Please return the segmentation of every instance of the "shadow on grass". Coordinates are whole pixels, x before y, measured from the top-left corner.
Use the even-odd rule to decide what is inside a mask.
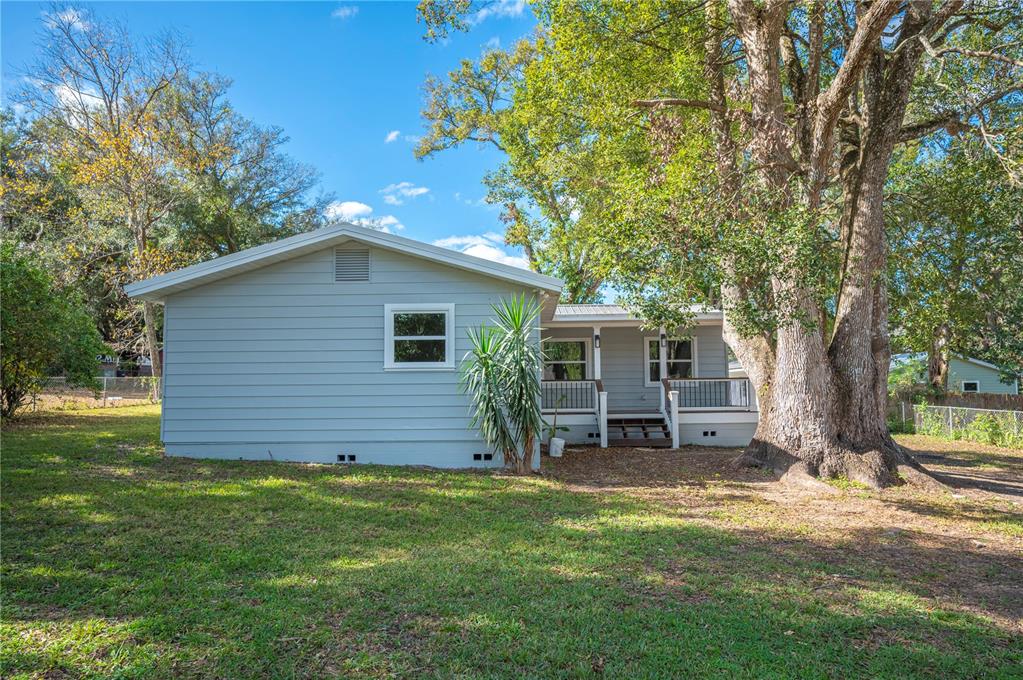
[[[928,587],[945,568],[988,569],[991,583],[1019,584],[1023,572],[1020,556],[990,558],[955,540],[890,544],[886,561],[864,560],[855,552],[799,539],[695,525],[661,507],[622,495],[576,493],[553,481],[466,473],[370,467],[345,468],[162,459],[145,448],[106,446],[138,432],[105,420],[68,433],[22,431],[5,439],[3,486],[3,672],[219,676],[432,675],[668,677],[738,675],[877,677],[1010,675],[1023,659],[1019,633],[985,618],[985,613],[1002,620],[1016,611],[1001,591],[960,593],[963,608],[937,606]],[[854,535],[853,543],[891,542],[883,531]]]

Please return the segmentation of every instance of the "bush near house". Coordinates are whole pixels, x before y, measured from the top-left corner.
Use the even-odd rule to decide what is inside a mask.
[[[58,289],[47,272],[33,261],[29,254],[18,251],[11,242],[0,246],[0,358],[2,365],[0,416],[12,417],[42,385],[48,374],[61,373],[66,376],[68,385],[94,388],[98,365],[97,357],[107,351],[85,306],[74,292]]]

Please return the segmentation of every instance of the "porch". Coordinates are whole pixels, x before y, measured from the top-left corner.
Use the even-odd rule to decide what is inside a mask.
[[[602,380],[542,380],[541,385],[541,405],[546,420],[553,423],[556,416],[558,427],[568,427],[576,436],[565,437],[571,441],[598,440],[601,447],[637,445],[670,446],[676,448],[688,440],[686,426],[746,423],[757,421],[756,401],[748,378],[697,378],[674,380],[664,378],[661,385],[659,401],[654,408],[620,408],[612,410],[608,408],[608,393]],[[717,429],[703,432],[703,437],[717,437]],[[595,426],[597,437],[592,437]]]
[[[546,363],[541,388],[542,410],[549,423],[556,419],[561,436],[572,443],[599,443],[601,447],[639,445],[676,447],[682,443],[737,446],[748,443],[758,419],[756,396],[747,377],[729,378],[727,350],[721,334],[721,312],[712,310],[698,313],[693,327],[683,332],[647,331],[622,308],[612,305],[563,305],[543,330]]]

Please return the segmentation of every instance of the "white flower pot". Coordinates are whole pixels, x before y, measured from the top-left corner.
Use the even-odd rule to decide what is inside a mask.
[[[565,446],[565,440],[557,437],[551,437],[549,441],[548,448],[549,455],[552,457],[561,457]]]

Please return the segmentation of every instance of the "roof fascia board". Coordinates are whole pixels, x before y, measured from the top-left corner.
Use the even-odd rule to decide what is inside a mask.
[[[249,249],[125,286],[125,291],[129,296],[158,301],[168,294],[200,285],[213,277],[220,278],[232,275],[227,272],[271,258],[293,252],[295,256],[337,243],[352,240],[392,250],[492,277],[560,293],[563,283],[555,278],[510,266],[492,262],[447,249],[361,227],[346,225],[329,227]]]

